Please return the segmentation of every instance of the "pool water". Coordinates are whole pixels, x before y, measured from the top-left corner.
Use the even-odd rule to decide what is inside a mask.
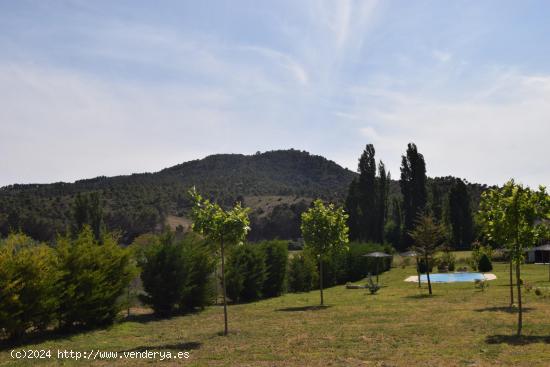
[[[430,274],[430,281],[434,283],[462,282],[473,282],[476,280],[485,280],[486,278],[482,273],[468,272],[461,273],[442,273]],[[427,282],[426,274],[421,274],[421,282]]]

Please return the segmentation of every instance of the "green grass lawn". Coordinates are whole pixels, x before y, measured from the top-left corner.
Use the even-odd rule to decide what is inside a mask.
[[[413,267],[395,268],[381,276],[381,282],[384,286],[377,295],[369,295],[365,290],[347,290],[343,285],[327,289],[325,294],[326,308],[315,308],[319,301],[319,291],[301,294],[288,294],[278,298],[229,307],[230,336],[224,337],[218,334],[223,328],[223,315],[221,306],[213,306],[200,313],[163,320],[157,320],[145,315],[115,325],[108,329],[70,335],[26,345],[24,349],[52,349],[52,360],[34,360],[16,361],[10,358],[10,348],[4,348],[0,353],[0,366],[45,364],[58,365],[57,348],[83,352],[92,350],[113,351],[189,351],[189,360],[163,361],[163,365],[215,366],[462,366],[550,366],[550,299],[537,297],[533,292],[525,295],[524,338],[520,340],[511,337],[515,332],[517,314],[508,312],[507,266],[498,263],[494,272],[498,277],[484,293],[475,289],[473,283],[451,284],[433,284],[434,296],[426,297],[426,288],[419,290],[416,284],[402,281],[408,276],[416,274]],[[527,265],[523,267],[523,279],[534,285],[549,286],[547,266]],[[111,365],[149,365],[155,360],[117,359],[118,360],[82,361],[78,364]],[[63,364],[76,364],[70,360],[65,360]]]

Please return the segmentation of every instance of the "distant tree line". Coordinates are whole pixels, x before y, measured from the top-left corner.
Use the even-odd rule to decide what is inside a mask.
[[[471,243],[480,235],[474,220],[474,214],[479,204],[479,197],[487,187],[482,185],[470,184],[458,178],[448,177],[429,179],[426,175],[426,164],[424,158],[414,143],[409,143],[401,161],[399,185],[399,193],[391,192],[392,183],[390,173],[386,171],[384,163],[375,159],[375,149],[372,144],[368,144],[359,159],[358,169],[359,177],[352,179],[344,205],[349,215],[348,221],[351,240],[370,241],[381,243],[388,242],[398,249],[402,250],[410,247],[414,243],[409,233],[414,229],[416,219],[423,214],[428,214],[444,226],[446,241],[456,249],[470,248]]]

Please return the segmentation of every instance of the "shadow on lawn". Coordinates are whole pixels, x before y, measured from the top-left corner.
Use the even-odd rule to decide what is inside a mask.
[[[186,351],[199,349],[201,347],[201,343],[197,342],[188,342],[184,343],[173,344],[155,345],[151,345],[141,346],[123,351],[119,351],[119,353],[130,352],[141,352],[145,351],[166,350],[173,350]]]
[[[438,297],[440,296],[437,294],[433,294],[431,295],[427,293],[425,294],[418,294],[405,296],[402,298],[413,299],[421,299]]]
[[[331,307],[333,306],[322,305],[324,306],[318,305],[316,306],[309,306],[295,307],[291,307],[278,309],[275,311],[282,312],[291,312],[310,311],[316,311],[326,309]]]
[[[26,335],[19,339],[0,339],[0,351],[31,345],[39,344],[45,342],[58,340],[80,335],[84,335],[101,329],[109,329],[109,327],[100,327],[79,329],[75,328],[60,330],[49,330],[26,334]]]
[[[498,307],[488,307],[479,309],[475,309],[476,312],[504,312],[514,314],[518,312],[518,308],[512,308],[508,306],[500,306]],[[526,307],[525,307],[523,307],[523,312],[529,312],[535,309],[532,308]]]
[[[550,344],[550,336],[538,336],[534,335],[528,336],[521,336],[519,337],[515,335],[491,335],[486,338],[485,342],[488,344],[497,344],[520,345],[524,345],[536,343],[541,343]]]

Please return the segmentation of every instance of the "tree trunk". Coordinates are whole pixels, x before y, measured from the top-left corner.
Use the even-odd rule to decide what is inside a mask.
[[[321,256],[319,259],[320,271],[319,281],[320,289],[320,303],[322,307],[324,305],[323,290],[323,264]]]
[[[421,275],[419,267],[419,260],[417,256],[416,259],[416,267],[418,279],[418,287],[421,288]]]
[[[228,335],[228,322],[227,307],[226,288],[225,277],[224,250],[224,242],[222,237],[221,242],[221,265],[222,281],[223,295],[224,317],[224,336]]]
[[[429,291],[429,295],[432,295],[432,289],[430,279],[429,265],[428,261],[428,257],[426,256],[425,255],[426,272],[428,285]]]
[[[520,265],[520,260],[516,258],[516,277],[518,301],[518,320],[517,337],[521,336],[522,330],[522,307],[521,286]]]
[[[131,308],[130,299],[130,284],[128,284],[127,289],[127,318],[131,317],[130,316],[130,306]]]
[[[512,307],[514,303],[513,283],[513,262],[511,254],[510,255],[509,277],[510,283],[509,281],[510,289],[510,307]]]

